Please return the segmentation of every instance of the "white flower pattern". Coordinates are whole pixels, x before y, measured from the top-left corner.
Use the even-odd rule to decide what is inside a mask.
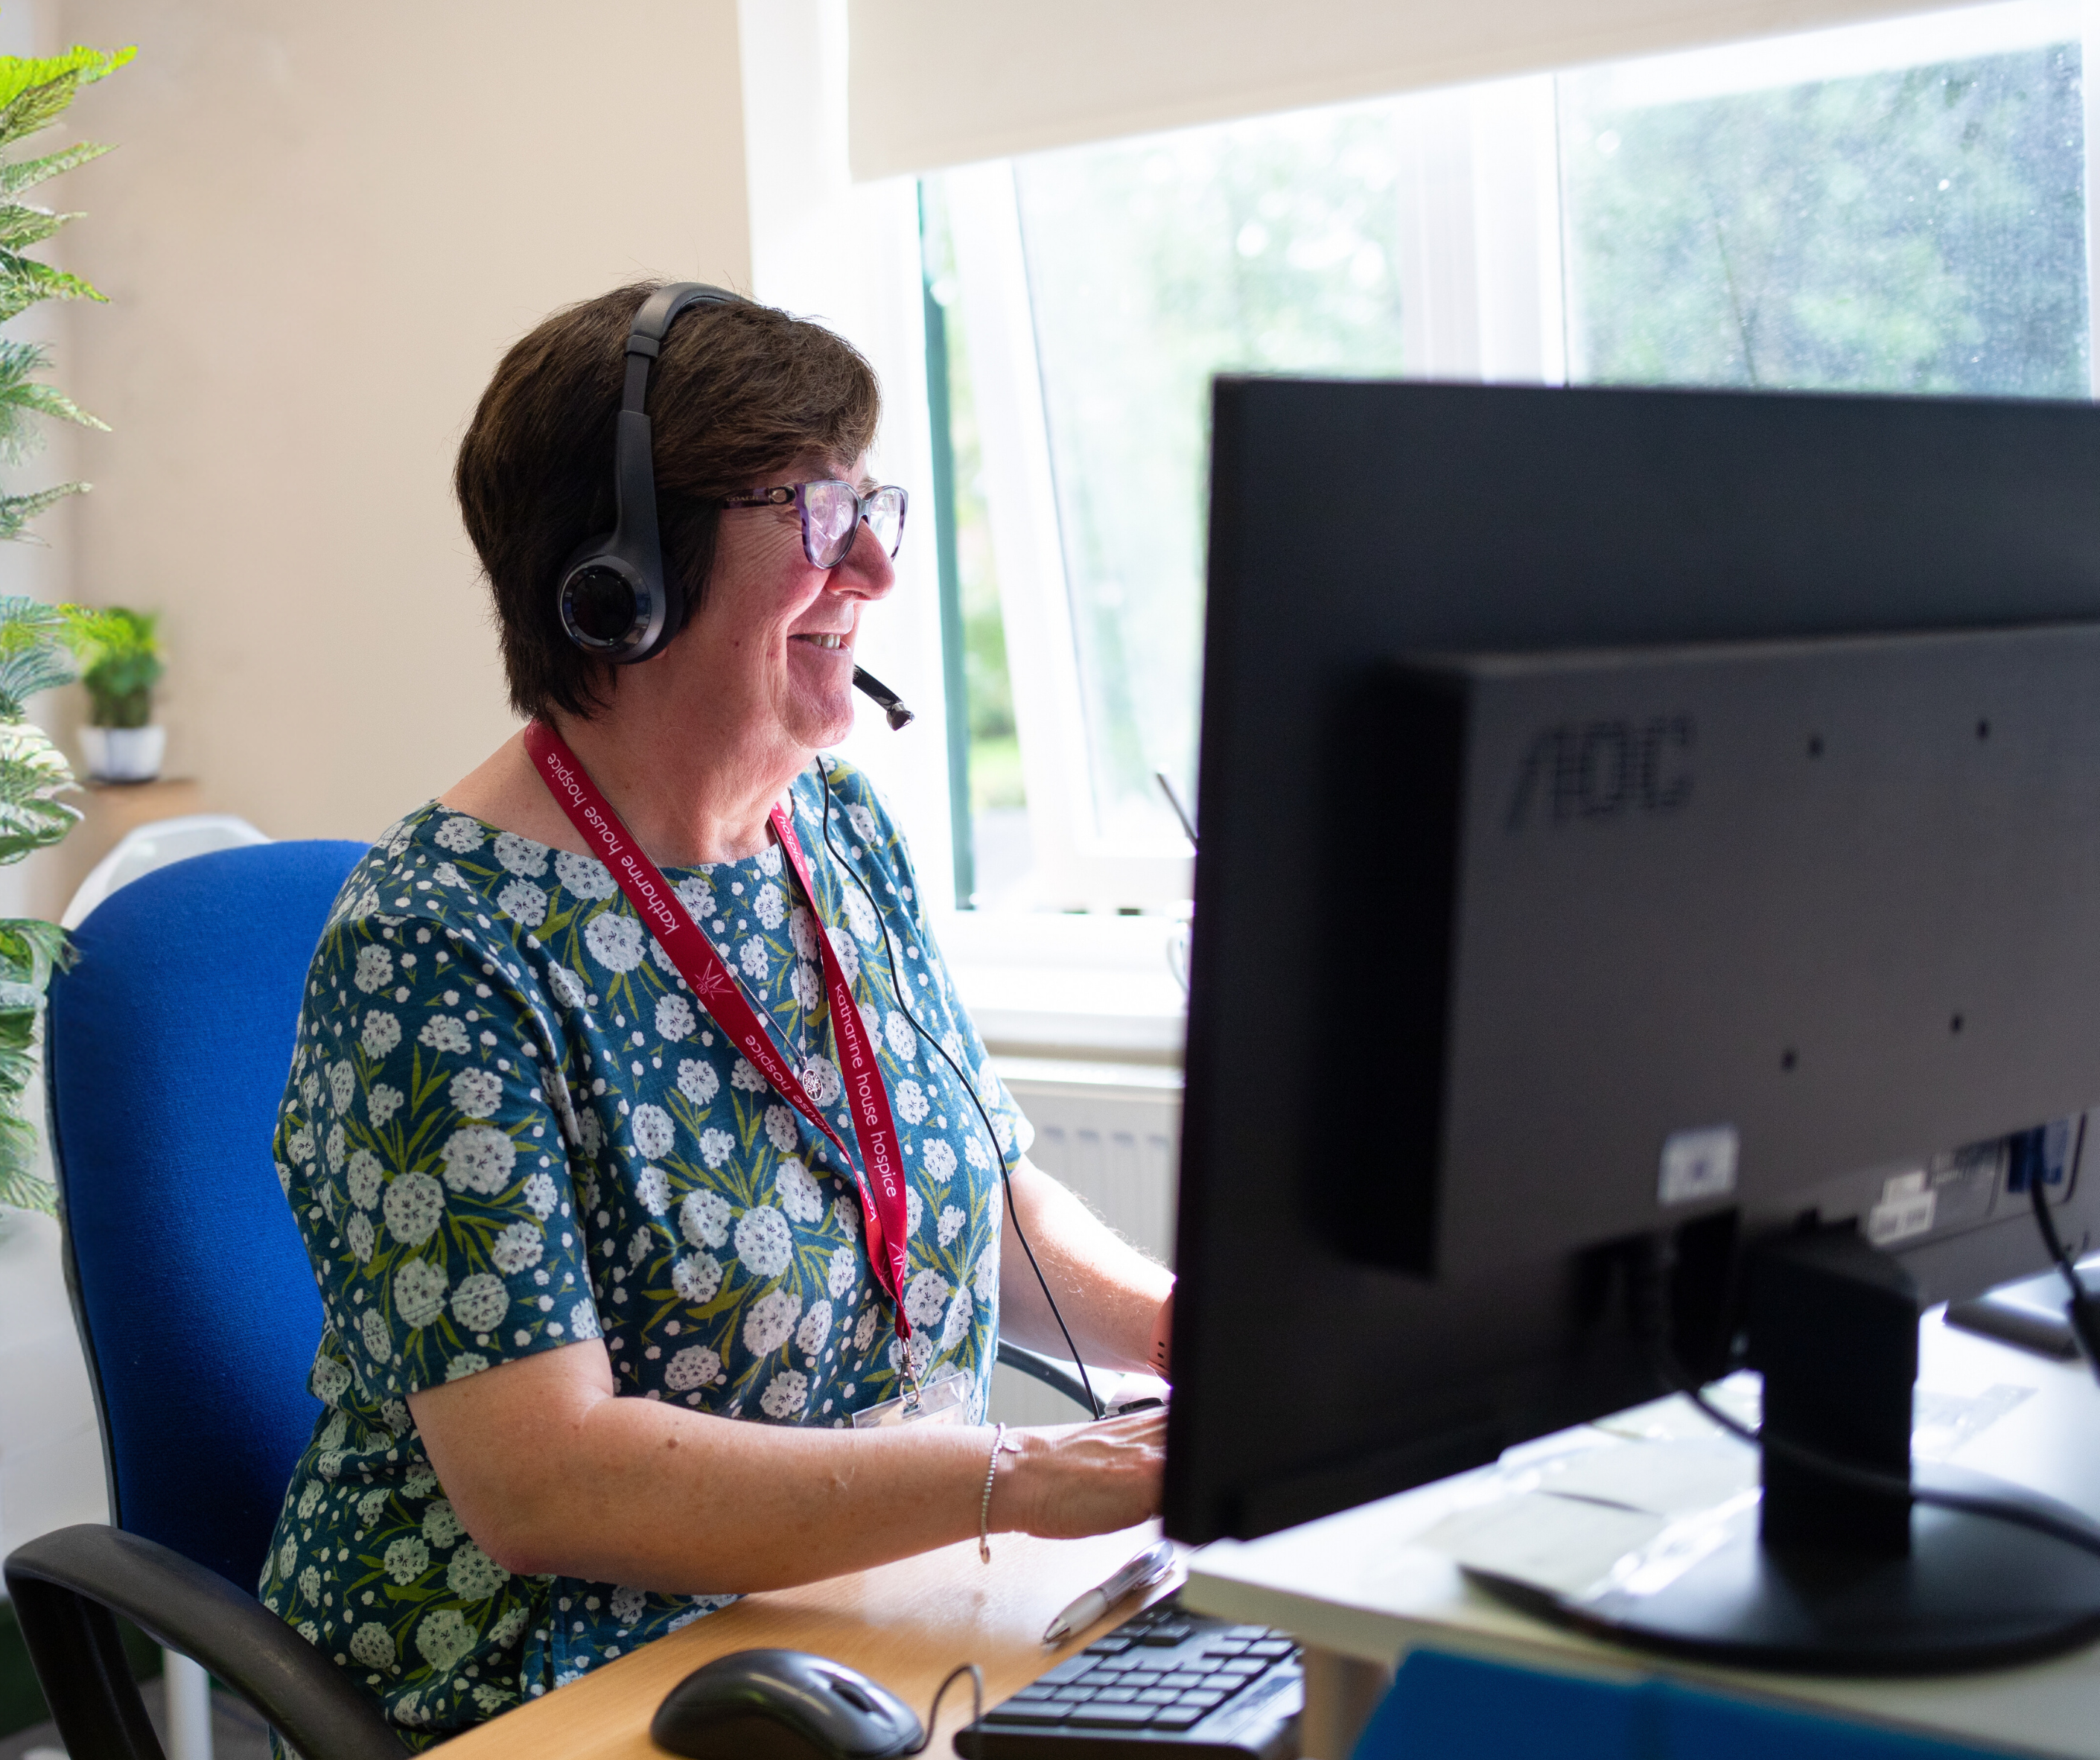
[[[546,846],[510,832],[501,832],[495,841],[493,852],[500,865],[514,876],[535,880],[546,872],[549,852]]]
[[[754,1278],[774,1278],[787,1269],[793,1251],[794,1233],[780,1211],[770,1206],[758,1206],[747,1211],[735,1225],[735,1240],[737,1255]]]
[[[562,850],[554,856],[557,879],[561,887],[576,898],[595,901],[611,898],[617,889],[617,883],[607,867],[597,859]]]
[[[492,1071],[469,1068],[454,1076],[448,1089],[448,1096],[456,1109],[469,1118],[485,1120],[493,1117],[502,1092],[501,1078]]]
[[[666,1387],[677,1393],[719,1384],[724,1378],[720,1356],[708,1347],[691,1346],[678,1351],[666,1365],[664,1378]]]
[[[584,933],[584,942],[592,957],[611,973],[621,974],[633,971],[641,960],[645,935],[642,924],[635,918],[602,912],[591,919]]]
[[[801,1310],[800,1299],[788,1290],[778,1290],[760,1298],[751,1305],[743,1330],[743,1343],[753,1356],[764,1357],[780,1348],[792,1335]]]
[[[497,907],[506,915],[527,928],[536,928],[545,920],[548,903],[547,893],[541,888],[526,880],[513,880],[504,886],[496,897]]]
[[[775,1191],[788,1218],[798,1223],[814,1223],[821,1218],[825,1206],[814,1180],[800,1160],[785,1156],[779,1163],[775,1176]]]
[[[967,1070],[986,1065],[915,902],[900,843],[866,783],[828,758],[834,802],[854,809],[849,864],[873,888],[874,908],[823,841],[823,787],[814,769],[796,783],[792,805],[816,877],[814,912],[778,849],[668,877],[711,942],[723,948],[813,1101],[853,1148],[852,1166],[791,1109],[679,977],[598,862],[485,827],[464,814],[420,809],[391,827],[345,885],[316,955],[273,1151],[332,1318],[310,1382],[326,1418],[296,1471],[260,1589],[267,1603],[330,1654],[414,1746],[455,1733],[723,1603],[617,1586],[508,1575],[462,1529],[442,1497],[405,1400],[415,1391],[572,1342],[601,1340],[621,1396],[652,1396],[719,1415],[829,1427],[890,1394],[907,1359],[923,1371],[938,1356],[977,1377],[977,1417],[990,1363],[998,1262],[996,1173],[968,1097],[920,1036],[938,1039]],[[826,940],[837,955],[905,1133],[910,1353],[893,1349],[892,1308],[868,1273],[853,1167],[858,1166],[818,956]],[[910,1001],[914,1021],[897,1007],[880,952],[885,927],[907,972],[928,976]],[[1029,1134],[994,1075],[982,1096],[1008,1140]],[[360,1573],[380,1570],[386,1596],[361,1599]]]
[[[682,1202],[679,1213],[681,1230],[688,1242],[696,1246],[719,1247],[726,1242],[731,1209],[719,1193],[704,1187],[690,1193]]]
[[[675,1131],[669,1114],[660,1107],[646,1102],[633,1109],[630,1130],[637,1150],[646,1158],[652,1159],[668,1154],[675,1141]]]
[[[915,1273],[906,1289],[905,1314],[915,1329],[933,1326],[940,1320],[951,1287],[940,1271],[930,1268]]]

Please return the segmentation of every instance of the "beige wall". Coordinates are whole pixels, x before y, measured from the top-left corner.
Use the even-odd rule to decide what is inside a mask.
[[[551,307],[644,274],[750,282],[735,0],[374,0],[325,7],[244,0],[43,0],[39,38],[139,46],[138,61],[76,104],[77,130],[121,147],[68,179],[63,201],[89,214],[66,235],[65,258],[111,296],[110,307],[73,311],[57,379],[113,430],[82,439],[73,459],[97,487],[66,523],[71,590],[83,600],[161,609],[173,664],[165,699],[171,772],[199,777],[214,805],[245,814],[274,836],[367,835],[467,770],[510,730],[479,584],[448,487],[456,442],[501,350]]]

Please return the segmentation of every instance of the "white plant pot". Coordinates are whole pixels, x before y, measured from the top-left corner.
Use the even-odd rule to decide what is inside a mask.
[[[121,783],[138,783],[152,780],[159,775],[165,751],[165,728],[158,725],[132,729],[116,729],[88,726],[80,730],[90,776],[99,780]]]

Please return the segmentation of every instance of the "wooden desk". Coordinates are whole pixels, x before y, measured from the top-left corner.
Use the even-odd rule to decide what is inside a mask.
[[[651,1760],[664,1753],[650,1741],[646,1730],[660,1700],[686,1674],[719,1656],[749,1648],[775,1646],[811,1651],[855,1667],[897,1693],[923,1718],[935,1687],[954,1666],[974,1660],[984,1671],[987,1709],[1138,1608],[1134,1599],[1054,1649],[1039,1643],[1042,1630],[1062,1608],[1158,1537],[1157,1523],[1110,1535],[1062,1542],[1014,1534],[995,1537],[991,1564],[980,1564],[974,1540],[893,1564],[801,1587],[754,1595],[446,1744],[447,1760]],[[967,1678],[949,1691],[929,1755],[952,1754],[952,1736],[970,1721],[971,1699]],[[1158,1599],[1173,1586],[1163,1582],[1147,1599]]]

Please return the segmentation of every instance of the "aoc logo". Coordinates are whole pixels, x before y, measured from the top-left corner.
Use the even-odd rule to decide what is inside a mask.
[[[1696,728],[1690,716],[1679,714],[1639,721],[1621,719],[1563,724],[1541,730],[1530,741],[1518,772],[1506,814],[1506,829],[1515,832],[1537,818],[1556,825],[1573,821],[1611,819],[1633,812],[1670,815],[1683,809],[1690,797],[1692,780],[1686,756],[1695,744]]]

